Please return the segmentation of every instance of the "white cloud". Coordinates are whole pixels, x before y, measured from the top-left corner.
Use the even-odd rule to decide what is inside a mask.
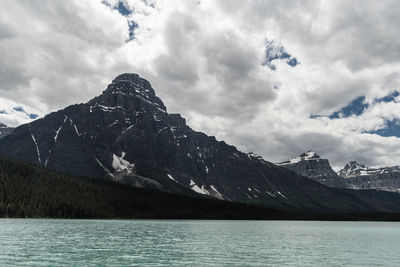
[[[364,133],[384,126],[384,118],[400,118],[400,102],[372,104],[373,99],[386,95],[399,87],[400,54],[399,3],[392,1],[266,1],[206,0],[156,1],[126,0],[126,5],[133,9],[132,18],[139,26],[135,31],[135,40],[127,43],[128,35],[127,18],[99,1],[42,1],[40,5],[29,1],[6,1],[1,2],[0,31],[0,61],[0,104],[10,101],[41,114],[78,102],[83,102],[99,94],[116,75],[123,72],[135,72],[149,80],[170,111],[182,113],[192,127],[229,142],[246,151],[253,151],[272,161],[278,161],[312,148],[330,160],[336,168],[344,165],[345,161],[356,159],[371,165],[385,165],[400,164],[400,139]],[[275,40],[302,63],[293,68],[280,60],[274,61],[276,72],[260,64],[265,60],[265,40]],[[371,105],[362,115],[332,120],[326,118],[310,119],[310,114],[328,115],[346,105],[359,96],[365,96]],[[116,6],[117,0],[110,1],[111,6]]]

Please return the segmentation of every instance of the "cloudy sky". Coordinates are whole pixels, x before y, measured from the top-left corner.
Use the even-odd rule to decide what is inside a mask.
[[[278,162],[310,149],[328,158],[337,170],[347,161],[356,160],[372,166],[400,165],[400,80],[400,1],[339,1],[311,1],[175,0],[171,1],[133,0],[44,1],[4,0],[0,2],[0,120],[14,126],[77,102],[84,102],[101,93],[114,77],[123,72],[134,72],[149,80],[171,113],[182,113],[191,127],[235,145],[245,152],[253,151],[271,161]]]

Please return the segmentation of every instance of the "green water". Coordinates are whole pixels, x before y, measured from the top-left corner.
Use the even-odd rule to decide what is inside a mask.
[[[164,221],[142,220],[45,220],[23,219],[0,219],[0,266],[7,266],[283,266],[400,266],[400,223],[378,222],[310,222],[288,221]]]

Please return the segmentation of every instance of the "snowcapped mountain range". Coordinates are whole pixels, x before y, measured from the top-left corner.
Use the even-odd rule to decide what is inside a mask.
[[[349,161],[344,167],[344,168],[339,171],[338,174],[346,178],[349,178],[357,176],[366,176],[371,175],[386,174],[390,173],[399,172],[400,174],[400,166],[383,167],[373,168],[368,167],[355,161]]]
[[[334,171],[331,167],[327,159],[321,159],[320,156],[313,151],[307,151],[299,156],[277,164],[291,170],[299,174],[310,178],[328,186],[356,189],[374,189],[395,192],[400,192],[400,166],[372,168],[366,166],[355,161],[349,161],[341,170],[336,173]]]
[[[11,134],[0,139],[0,155],[20,159],[66,173],[115,182],[136,187],[148,188],[178,194],[207,197],[266,205],[278,208],[324,212],[329,211],[345,211],[388,210],[399,209],[400,197],[377,192],[366,195],[353,190],[348,191],[327,187],[320,183],[340,185],[340,178],[330,167],[329,162],[310,151],[289,162],[301,167],[301,175],[289,170],[290,164],[284,162],[278,166],[254,154],[245,154],[234,147],[205,134],[191,129],[179,114],[169,114],[161,99],[157,97],[149,82],[135,74],[124,73],[116,77],[101,94],[86,103],[72,105],[29,123],[17,127]],[[302,175],[313,176],[312,180]]]
[[[353,176],[363,175],[368,173],[368,169],[364,164],[360,164],[355,161],[349,161],[344,167],[344,168],[339,171],[338,170],[338,175],[339,175],[343,177],[348,177],[346,178]]]
[[[355,189],[373,189],[389,191],[396,192],[400,192],[400,166],[383,167],[373,168],[368,167],[355,161],[350,161],[337,173],[341,176],[345,178],[350,188]]]
[[[303,153],[299,156],[292,159],[287,159],[289,160],[285,161],[278,164],[284,166],[282,165],[295,164],[304,161],[311,160],[315,160],[319,161],[321,160],[320,156],[315,153],[315,152],[310,150],[304,153]]]
[[[187,194],[191,192],[224,199],[262,202],[268,200],[279,202],[286,199],[293,191],[291,187],[302,180],[308,182],[306,178],[292,178],[293,174],[282,169],[252,154],[247,155],[228,145],[202,133],[193,131],[179,114],[168,114],[163,102],[157,97],[149,82],[134,74],[122,74],[115,79],[100,96],[94,98],[87,103],[70,106],[63,110],[51,113],[43,118],[16,128],[11,136],[0,140],[0,154],[15,157],[60,171],[76,175],[92,177],[99,177],[134,186]],[[293,185],[283,187],[281,183],[286,180],[294,180],[286,183]],[[320,186],[311,182],[310,187]]]

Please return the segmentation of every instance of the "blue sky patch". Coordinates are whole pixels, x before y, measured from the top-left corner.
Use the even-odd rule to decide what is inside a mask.
[[[29,113],[25,111],[22,107],[14,107],[13,109],[18,112],[21,112],[25,114],[31,119],[35,119],[39,117],[37,114]]]
[[[352,101],[350,104],[331,114],[329,117],[331,119],[343,118],[348,117],[354,115],[358,116],[362,114],[369,106],[369,104],[365,102],[366,97],[364,96],[360,96]],[[382,103],[382,102],[386,103],[393,102],[400,94],[398,91],[393,91],[393,92],[383,97],[374,99],[373,103]],[[311,114],[310,118],[312,118],[321,117],[321,116]]]
[[[127,41],[128,42],[135,39],[135,35],[134,32],[135,30],[138,26],[139,25],[132,20],[130,22],[128,19],[129,33],[129,37]]]
[[[294,67],[299,64],[298,60],[287,52],[283,46],[273,41],[267,41],[266,43],[266,47],[265,58],[263,62],[262,63],[263,66],[267,66],[268,67],[272,70],[276,70],[276,66],[273,63],[274,60],[284,60],[289,66]]]
[[[123,1],[119,1],[117,5],[116,5],[114,9],[118,11],[121,15],[127,17],[131,15],[132,14],[132,10],[130,10],[128,6]]]
[[[21,112],[25,112],[23,108],[21,107],[14,107],[13,109],[16,111]]]
[[[352,101],[350,104],[333,113],[328,118],[333,119],[347,117],[354,115],[358,116],[362,114],[367,107],[368,109],[369,104],[365,102],[365,96],[360,96]]]
[[[310,118],[313,119],[323,117],[327,117],[330,119],[336,119],[345,118],[351,116],[359,116],[364,113],[364,112],[370,105],[366,101],[366,96],[360,96],[355,99],[348,105],[335,112],[328,116],[326,116],[315,114],[310,114]],[[400,119],[393,119],[389,120],[385,119],[385,125],[380,129],[373,131],[367,131],[364,133],[376,134],[385,137],[393,136],[400,137]],[[393,91],[393,92],[383,97],[374,99],[373,103],[389,103],[395,101],[396,97],[400,96],[400,93],[397,91]]]
[[[400,137],[400,122],[398,119],[395,119],[391,120],[386,120],[385,123],[385,127],[375,131],[371,131],[367,133],[376,134],[377,134],[384,137],[394,136],[395,137]]]
[[[129,38],[125,42],[129,42],[135,39],[135,29],[138,28],[138,24],[130,18],[133,12],[126,3],[125,1],[118,1],[117,6],[116,4],[113,8],[111,5],[107,0],[103,0],[102,3],[107,6],[114,10],[117,10],[122,16],[127,17],[128,31]]]
[[[360,96],[352,101],[349,105],[343,107],[339,110],[334,112],[330,115],[327,116],[315,114],[311,113],[310,116],[311,119],[323,117],[327,117],[330,119],[336,119],[345,118],[353,115],[358,116],[362,114],[369,106],[369,104],[365,102],[365,96]]]
[[[399,96],[400,94],[398,91],[394,91],[388,95],[381,98],[379,98],[375,99],[375,102],[379,103],[383,102],[387,103],[392,102],[396,99],[395,98]]]

